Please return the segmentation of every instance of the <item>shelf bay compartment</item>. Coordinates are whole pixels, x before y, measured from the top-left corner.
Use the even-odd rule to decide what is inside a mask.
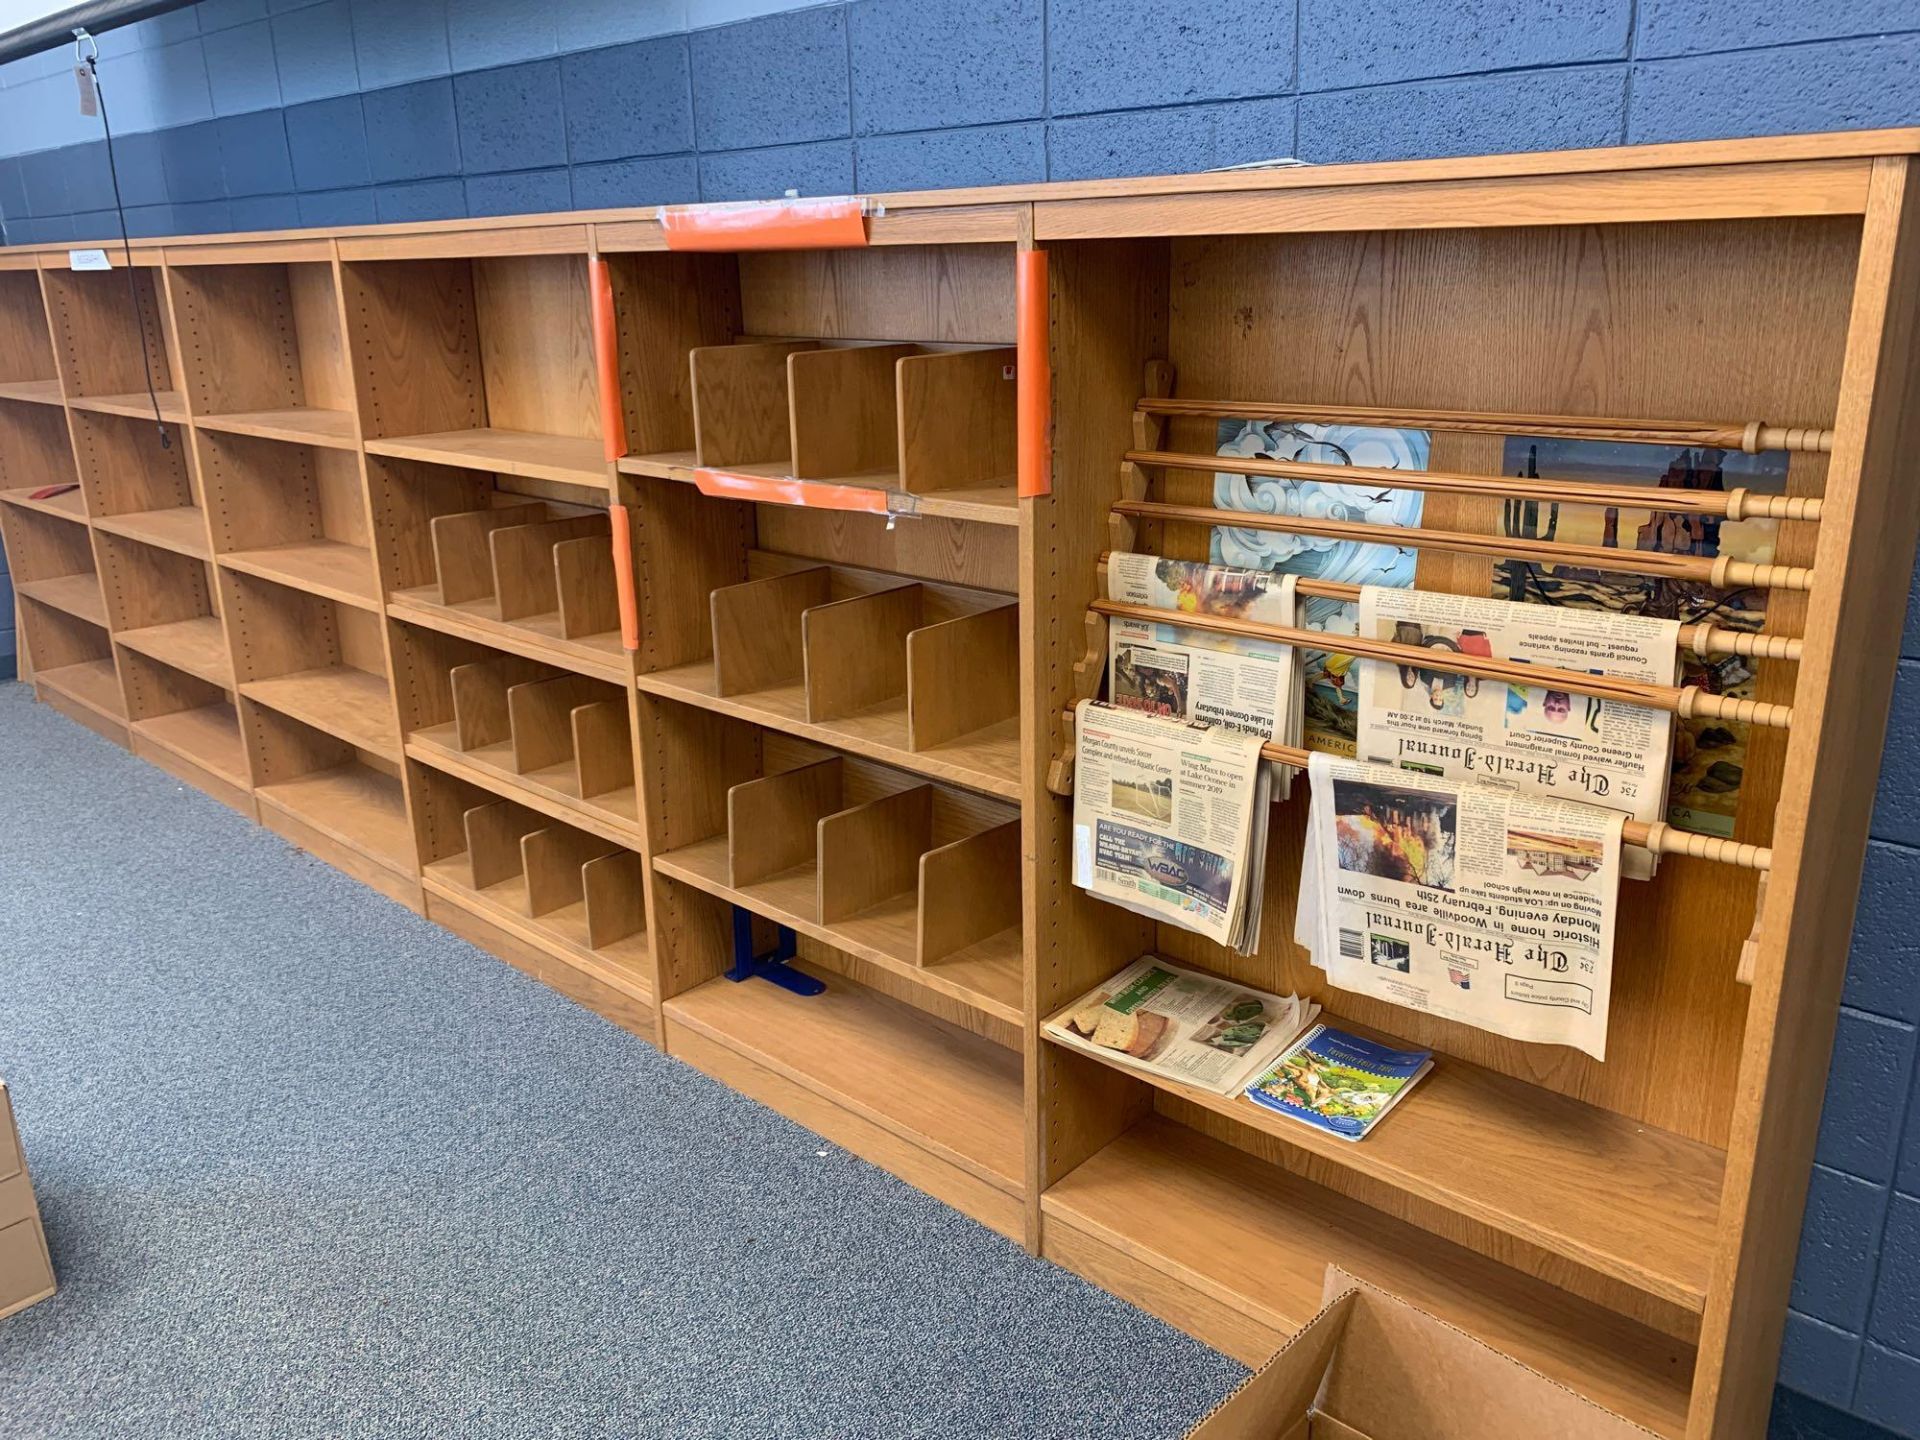
[[[368,480],[382,582],[395,613],[411,621],[623,683],[628,671],[621,639],[608,514],[604,508],[536,498],[502,487],[522,481],[402,459],[369,457]]]
[[[341,315],[330,262],[174,266],[170,272],[172,299],[181,339],[183,392],[200,425],[246,435],[353,449],[357,442],[354,390],[342,336]]]
[[[629,457],[620,466],[629,473],[684,480],[694,465],[840,481],[929,497],[929,512],[1015,525],[1011,345],[1014,335],[1012,250],[998,244],[737,255],[615,254],[607,257],[615,296]]]
[[[408,755],[624,845],[641,844],[627,688],[430,629],[401,623],[394,630],[394,656]]]
[[[1569,1296],[1542,1281],[1367,1207],[1163,1117],[1146,1115],[1044,1192],[1042,1253],[1249,1365],[1259,1364],[1319,1310],[1325,1268],[1330,1262],[1409,1300],[1610,1409],[1665,1436],[1684,1433],[1694,1362],[1693,1345]],[[1381,1125],[1384,1136],[1406,1106]]]
[[[32,269],[0,271],[0,384],[57,380],[59,375],[38,273]]]
[[[714,978],[663,1002],[664,1031],[668,1052],[1016,1241],[1024,1234],[1024,1152],[1020,1055],[808,961],[799,967],[827,981],[825,993],[804,998],[764,981]],[[709,912],[711,925],[726,923],[724,903],[700,894],[691,899]]]
[[[383,619],[378,614],[245,573],[225,572],[220,576],[221,604],[230,628],[238,693],[250,701],[318,729],[361,752],[377,756],[397,772],[401,746],[388,671]]]
[[[757,551],[748,556],[748,580],[711,591],[711,662],[693,662],[641,677],[642,686],[753,719],[1008,798],[1018,798],[1020,772],[1018,710],[1018,608],[1012,598],[993,592]]]
[[[1023,1024],[1018,811],[1011,806],[726,717],[710,717],[671,702],[643,701],[648,743],[674,775],[673,824],[654,863],[657,872],[806,936],[851,961],[836,966],[871,984],[1010,1046],[1018,1044]]]
[[[207,561],[114,534],[101,533],[95,539],[110,629],[120,646],[172,667],[219,691],[231,692],[235,682],[219,607],[219,598]]]
[[[0,397],[0,494],[19,503],[42,507],[77,519],[85,517],[84,500],[78,490],[56,500],[26,501],[25,494],[50,486],[74,484],[77,478],[72,444],[65,413],[58,407]],[[0,272],[1,277],[19,272]]]
[[[174,423],[156,427],[152,419],[74,411],[71,418],[79,476],[97,529],[131,537],[205,559],[210,553],[206,516],[186,430]]]
[[[651,1011],[655,986],[646,929],[644,861],[634,850],[516,803],[460,778],[414,762],[411,768],[422,881],[430,900],[450,902],[621,997]]]
[[[397,763],[245,696],[244,686],[238,707],[261,823],[366,885],[415,910],[422,909],[414,841]]]
[[[350,262],[342,270],[351,353],[355,359],[360,412],[369,452],[583,487],[605,494],[608,475],[602,440],[585,256],[565,254]]]
[[[37,696],[91,729],[124,746],[128,744],[125,707],[110,640],[104,623],[94,623],[38,601],[22,590],[19,603],[20,639],[31,668]]]
[[[4,535],[10,573],[16,589],[23,593],[44,593],[45,602],[105,625],[91,540],[86,528],[23,506],[0,506],[0,535]],[[83,598],[90,589],[91,599]]]
[[[172,367],[173,335],[164,275],[156,265],[135,265],[130,273],[117,264],[113,270],[96,272],[49,269],[42,271],[55,354],[70,402],[77,407],[119,414],[152,417],[154,405],[147,391],[150,382],[165,419],[185,418]]]
[[[119,658],[134,753],[246,815],[254,816],[245,748],[233,697],[222,687],[149,653],[134,649],[123,642]]]
[[[340,450],[202,430],[195,435],[214,552],[222,567],[275,581],[352,606],[377,610],[379,597],[358,457]]]

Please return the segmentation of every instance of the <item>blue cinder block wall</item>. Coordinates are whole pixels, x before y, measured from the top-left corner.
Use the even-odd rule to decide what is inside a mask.
[[[101,37],[101,76],[116,131],[121,196],[135,235],[424,219],[566,208],[1184,171],[1282,155],[1332,162],[1899,125],[1920,122],[1920,0],[865,0],[827,4],[734,0],[207,0]],[[1920,887],[1920,605],[1911,614],[1783,1362],[1778,1434],[1855,1435],[1839,1411],[1920,1437],[1920,1105],[1913,1104],[1920,953],[1907,922]],[[78,116],[65,50],[0,66],[0,217],[11,242],[101,238],[113,230],[113,195],[97,122]]]

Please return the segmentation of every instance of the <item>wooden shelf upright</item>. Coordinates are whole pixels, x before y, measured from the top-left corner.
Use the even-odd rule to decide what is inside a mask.
[[[24,665],[42,699],[500,957],[1020,1243],[1251,1363],[1314,1313],[1328,1263],[1382,1284],[1662,1436],[1740,1440],[1764,1428],[1835,1015],[1920,508],[1898,467],[1920,440],[1920,130],[681,209],[138,242],[105,273],[75,272],[57,248],[0,250],[0,523],[17,589]],[[1090,898],[1070,884],[1070,802],[1052,791],[1062,711],[1095,687],[1099,562],[1114,547],[1209,556],[1221,424],[1237,404],[1275,426],[1319,418],[1431,430],[1427,536],[1498,536],[1509,439],[1633,415],[1649,444],[1790,450],[1770,562],[1796,580],[1769,591],[1752,695],[1791,710],[1791,728],[1750,728],[1730,842],[1767,849],[1768,872],[1674,855],[1621,912],[1605,1064],[1334,992],[1289,941],[1305,799],[1276,812],[1261,950],[1243,958]],[[1269,990],[1313,994],[1337,1021],[1435,1049],[1435,1074],[1364,1144],[1340,1145],[1242,1102],[1145,1080],[1046,1042],[1040,1021],[1148,949]],[[1494,557],[1461,544],[1417,549],[1422,588],[1490,594]],[[1266,516],[1241,544],[1273,543],[1287,517]]]

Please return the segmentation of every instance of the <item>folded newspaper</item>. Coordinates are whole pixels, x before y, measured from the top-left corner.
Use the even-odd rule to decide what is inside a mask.
[[[1620,812],[1548,797],[1314,754],[1308,767],[1312,793],[1294,937],[1337,987],[1528,1042],[1564,1044],[1604,1060],[1624,816]]]
[[[1100,1056],[1110,1062],[1223,1095],[1236,1093],[1275,1062],[1318,1014],[1318,1005],[1294,996],[1280,997],[1176,966],[1149,953],[1046,1022],[1047,1033],[1068,1047]]]
[[[1301,650],[1285,644],[1194,629],[1178,624],[1177,614],[1218,616],[1292,628],[1296,625],[1296,576],[1126,552],[1115,552],[1106,563],[1108,600],[1174,612],[1165,623],[1114,616],[1108,623],[1109,700],[1117,707],[1202,721],[1296,747],[1301,744]],[[1274,796],[1288,796],[1293,768],[1275,765]]]
[[[1649,823],[1664,818],[1669,784],[1673,717],[1665,712],[1548,688],[1463,676],[1440,669],[1370,660],[1359,662],[1357,757],[1427,774],[1479,781],[1611,808]],[[1450,594],[1366,586],[1359,603],[1359,634],[1449,654],[1462,654],[1667,685],[1679,679],[1678,622],[1612,612],[1518,603]],[[1622,870],[1630,879],[1651,877],[1654,856],[1630,846]]]
[[[1201,722],[1122,709],[1099,702],[1082,701],[1076,712],[1076,758],[1073,839],[1073,882],[1098,897],[1158,920],[1177,924],[1245,954],[1258,946],[1270,804],[1271,768],[1261,761],[1262,737]]]

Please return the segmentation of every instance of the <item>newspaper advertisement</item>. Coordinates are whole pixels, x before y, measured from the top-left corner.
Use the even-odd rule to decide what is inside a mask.
[[[1383,528],[1420,525],[1424,492],[1339,481],[1339,466],[1422,471],[1428,467],[1432,441],[1429,432],[1339,424],[1222,419],[1216,433],[1216,454],[1326,467],[1323,478],[1251,476],[1222,471],[1214,475],[1214,506],[1248,513],[1334,519],[1380,525],[1386,538],[1380,543],[1364,543],[1247,527],[1223,527],[1214,529],[1210,557],[1214,562],[1326,581],[1406,587],[1414,584],[1418,551],[1395,543]],[[1303,736],[1306,748],[1350,757],[1355,754],[1355,695],[1351,656],[1335,651],[1303,651]],[[1355,633],[1356,605],[1346,600],[1309,596],[1299,605],[1300,627],[1336,635]]]
[[[1624,817],[1619,811],[1315,754],[1309,768],[1312,795],[1294,937],[1334,986],[1526,1042],[1567,1045],[1604,1061]]]
[[[1301,705],[1298,697],[1301,651],[1287,644],[1184,627],[1177,623],[1110,617],[1108,624],[1109,700],[1121,708],[1198,720],[1297,747],[1300,741]],[[1218,616],[1292,628],[1296,623],[1296,576],[1119,551],[1107,561],[1107,596],[1112,601],[1180,613]],[[1279,799],[1288,795],[1292,769],[1279,766],[1274,792]]]
[[[1077,708],[1073,851],[1074,883],[1098,897],[1191,930],[1245,954],[1257,946],[1270,796],[1270,768],[1261,761],[1262,737],[1194,721],[1127,710],[1085,700]]]
[[[1615,809],[1639,821],[1661,820],[1666,810],[1673,727],[1670,713],[1555,689],[1466,676],[1439,669],[1368,660],[1359,662],[1358,758],[1427,774],[1468,779]],[[1665,685],[1674,685],[1679,674],[1678,621],[1592,610],[1561,608],[1450,594],[1368,587],[1360,600],[1360,634],[1446,655],[1474,656]],[[1637,848],[1628,850],[1625,873],[1631,878],[1649,878],[1654,856]]]
[[[1224,1095],[1235,1093],[1273,1064],[1318,1014],[1319,1006],[1295,996],[1281,997],[1179,967],[1149,953],[1047,1022],[1046,1032],[1061,1043],[1118,1064]]]

